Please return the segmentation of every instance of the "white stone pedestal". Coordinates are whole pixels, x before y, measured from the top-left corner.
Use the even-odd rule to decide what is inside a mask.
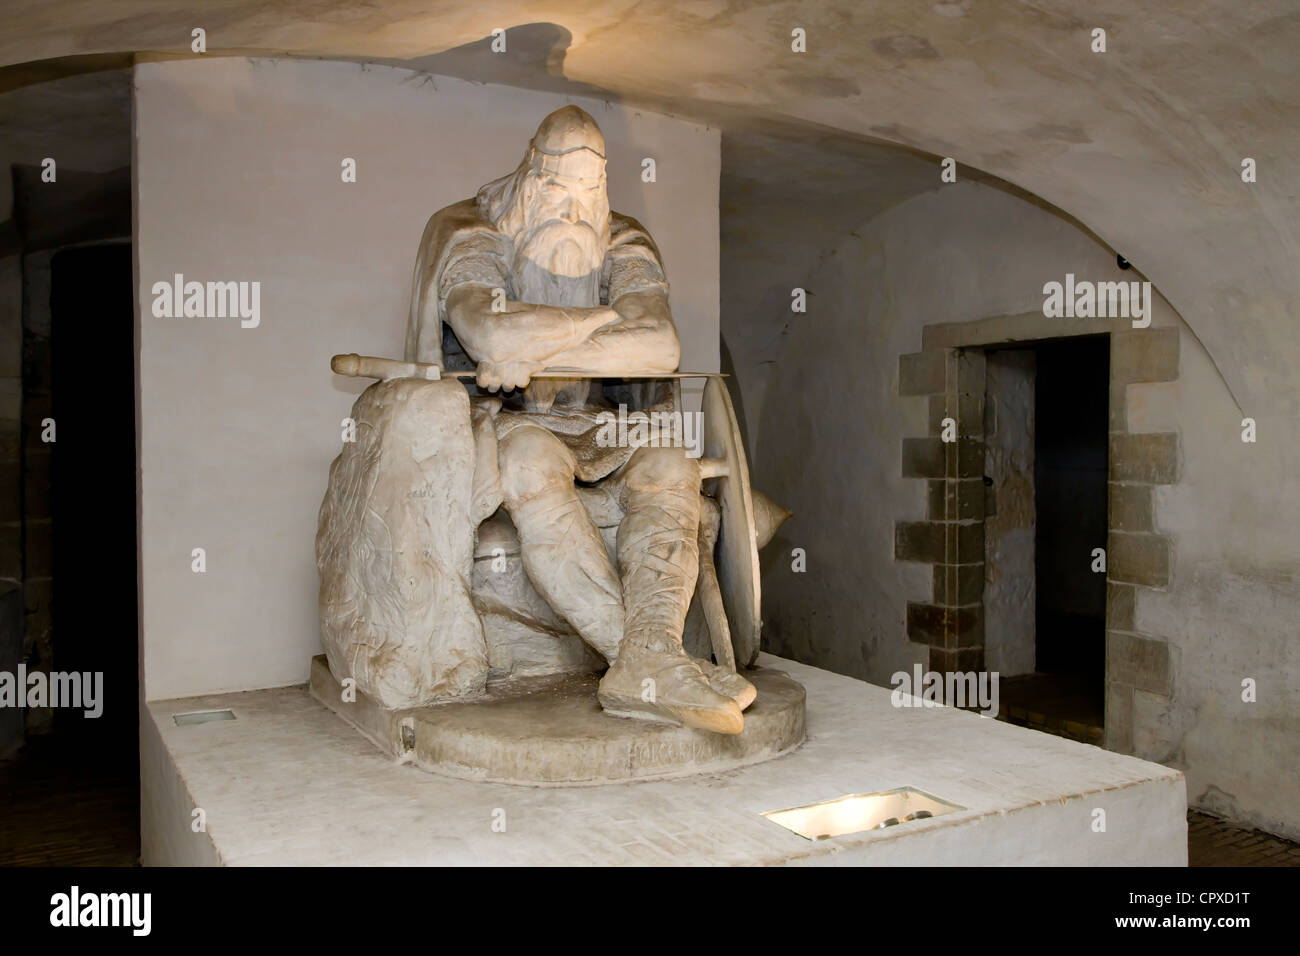
[[[787,672],[807,690],[807,740],[791,754],[737,770],[676,779],[580,788],[535,788],[452,779],[396,764],[298,687],[149,703],[142,717],[143,857],[145,864],[187,863],[340,865],[345,864],[557,864],[1184,865],[1186,861],[1186,795],[1181,772],[953,709],[894,708],[889,690],[764,654],[759,664]],[[911,786],[964,809],[884,829],[809,841],[761,816],[766,812]],[[177,726],[174,714],[229,708],[237,719]],[[192,831],[194,808],[203,808],[206,831]]]

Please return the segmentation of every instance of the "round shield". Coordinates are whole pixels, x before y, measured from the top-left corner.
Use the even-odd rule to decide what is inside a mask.
[[[723,513],[716,552],[716,567],[735,652],[736,663],[741,666],[751,666],[759,653],[761,630],[760,605],[760,584],[755,517],[747,462],[740,430],[725,382],[718,376],[707,380],[703,395],[703,457],[724,461],[726,474],[705,481],[705,492],[717,500]]]

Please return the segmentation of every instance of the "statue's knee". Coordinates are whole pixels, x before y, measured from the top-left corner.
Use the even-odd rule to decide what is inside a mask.
[[[638,492],[669,488],[699,492],[701,480],[698,460],[687,456],[684,447],[641,447],[631,456],[624,472],[623,483],[629,491]]]
[[[575,464],[567,448],[551,433],[537,427],[521,427],[512,431],[499,443],[498,458],[502,488],[507,506],[556,487],[573,487]]]

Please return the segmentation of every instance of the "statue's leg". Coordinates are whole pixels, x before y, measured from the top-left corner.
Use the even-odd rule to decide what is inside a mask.
[[[524,568],[536,591],[597,651],[611,662],[616,658],[623,633],[624,613],[620,583],[601,536],[577,494],[574,483],[576,464],[571,453],[558,438],[539,426],[526,425],[513,429],[501,440],[498,453],[504,505],[518,531]]]
[[[680,649],[686,615],[698,575],[698,531],[700,516],[700,475],[697,461],[686,457],[682,448],[639,448],[615,477],[625,514],[618,531],[617,551],[622,580],[625,611],[624,639],[627,644],[666,650]]]
[[[697,664],[685,652],[681,644],[684,623],[698,575],[698,530],[700,518],[700,474],[697,460],[687,458],[682,448],[639,448],[614,478],[626,512],[618,531],[617,549],[625,607],[624,636],[617,660],[601,682],[600,701],[607,711],[629,716],[676,719],[688,725],[723,733],[740,733],[744,718],[737,702],[713,688]]]

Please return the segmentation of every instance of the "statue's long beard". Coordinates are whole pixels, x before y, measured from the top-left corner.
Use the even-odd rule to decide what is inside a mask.
[[[553,306],[592,307],[600,305],[600,283],[605,251],[601,236],[589,226],[551,219],[537,227],[525,230],[516,240],[516,251],[512,267],[512,277],[517,300]]]
[[[512,279],[517,299],[524,302],[563,307],[593,307],[600,304],[600,282],[607,242],[590,226],[552,219],[537,227],[524,230],[516,239],[516,252],[512,266]],[[583,406],[588,400],[590,384],[587,380],[537,379],[525,389],[525,408],[534,411],[548,411],[555,406]]]

